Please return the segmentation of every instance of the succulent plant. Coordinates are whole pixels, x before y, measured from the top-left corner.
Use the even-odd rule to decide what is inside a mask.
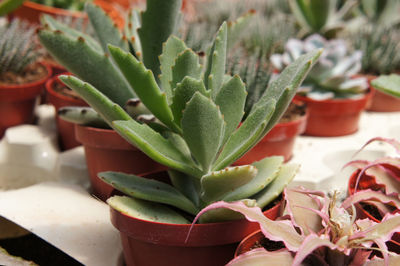
[[[363,52],[362,63],[362,72],[368,74],[389,74],[400,69],[400,53],[398,52],[400,48],[400,30],[393,27],[387,27],[372,25],[367,25],[361,28],[356,32],[346,37],[351,43],[353,48]]]
[[[19,7],[25,0],[4,0],[0,2],[0,16],[3,16],[10,13]]]
[[[368,219],[357,219],[354,204],[358,202],[360,198],[358,194],[349,197],[339,205],[336,199],[336,192],[331,198],[319,191],[312,191],[301,188],[285,189],[284,193],[285,203],[284,216],[279,220],[273,221],[264,216],[259,207],[249,207],[240,202],[229,203],[225,202],[215,202],[201,211],[195,220],[210,211],[215,211],[221,208],[232,210],[243,214],[248,220],[259,224],[264,235],[269,240],[283,243],[284,248],[274,251],[269,251],[263,248],[257,248],[241,255],[230,262],[228,266],[249,265],[262,265],[266,264],[281,265],[329,265],[333,266],[340,265],[397,265],[400,261],[400,256],[387,250],[385,242],[389,240],[394,232],[400,229],[400,214],[387,214],[380,224]],[[368,191],[368,197],[387,201],[387,196],[379,192]],[[368,258],[373,250],[380,250],[384,259],[374,257]],[[373,244],[377,245],[376,249]]]
[[[155,78],[159,82],[158,76],[160,64],[158,56],[161,54],[163,42],[176,30],[182,0],[147,0],[147,10],[142,13],[140,18],[137,10],[131,10],[127,19],[123,34],[102,9],[91,3],[86,4],[85,11],[88,15],[91,25],[95,32],[96,38],[75,29],[48,16],[44,17],[42,22],[44,26],[39,32],[39,40],[51,55],[55,59],[68,70],[83,80],[93,85],[114,102],[129,111],[133,117],[143,113],[143,108],[131,108],[128,103],[136,102],[137,98],[135,93],[113,62],[109,55],[107,45],[112,44],[130,52],[143,62],[145,66],[153,71]],[[81,108],[71,107],[63,110],[61,115],[64,119],[78,123],[84,124],[89,121],[83,116],[81,121],[76,115]],[[134,112],[140,109],[140,113]],[[69,118],[70,114],[74,117]]]
[[[373,87],[387,94],[389,94],[396,97],[400,97],[400,75],[398,74],[392,74],[390,75],[382,75],[372,81],[371,83]]]
[[[149,219],[150,214],[162,211],[169,217],[180,217],[178,222],[189,221],[185,218],[195,214],[206,205],[217,200],[246,200],[250,205],[256,202],[247,198],[255,197],[259,206],[264,207],[280,193],[285,185],[293,176],[297,166],[289,165],[282,165],[282,157],[267,158],[252,165],[228,167],[257,143],[272,127],[278,120],[287,107],[298,87],[321,51],[315,51],[303,56],[285,69],[256,104],[241,126],[237,128],[241,120],[246,96],[246,89],[239,76],[230,76],[225,74],[228,28],[225,22],[220,28],[216,36],[204,67],[199,64],[199,56],[189,48],[178,37],[171,36],[163,46],[163,52],[160,58],[160,84],[157,84],[154,73],[133,55],[116,46],[109,45],[108,50],[116,65],[140,100],[159,121],[157,131],[147,125],[138,123],[117,104],[90,84],[70,76],[59,77],[63,82],[74,90],[122,136],[154,160],[170,168],[169,173],[172,185],[132,175],[113,172],[100,173],[99,177],[119,190],[132,197],[113,197],[108,202],[113,208],[143,219]],[[166,204],[187,213],[183,217]],[[215,215],[204,220],[219,220]],[[148,208],[149,202],[157,203]],[[220,219],[228,219],[225,215]],[[276,181],[267,186],[272,180]]]
[[[389,26],[394,24],[400,22],[398,14],[400,6],[399,1],[395,0],[360,0],[359,7],[360,12],[372,23],[376,24]]]
[[[42,52],[38,49],[38,45],[34,41],[35,30],[25,22],[16,19],[7,24],[0,26],[0,36],[2,36],[0,40],[0,75],[7,72],[19,74],[25,70],[27,66],[36,61]]]
[[[319,60],[310,72],[299,92],[307,95],[307,97],[318,99],[343,98],[348,97],[357,97],[361,94],[365,93],[368,88],[368,84],[366,78],[354,78],[353,76],[359,72],[361,68],[361,63],[362,53],[359,51],[349,52],[344,40],[338,39],[328,41],[319,35],[311,35],[303,41],[296,39],[290,39],[285,46],[285,52],[282,54],[275,54],[271,56],[271,63],[277,70],[281,70],[285,66],[303,54],[314,49],[325,48]]]
[[[300,36],[305,36],[316,33],[332,38],[336,36],[338,32],[344,28],[348,22],[344,20],[348,14],[356,6],[357,2],[353,0],[346,1],[339,9],[338,0],[313,0],[309,1],[301,0],[288,0],[292,13],[296,19],[301,28]]]
[[[92,0],[32,0],[30,1],[34,2],[48,6],[65,9],[73,11],[79,11],[83,10],[85,3]]]

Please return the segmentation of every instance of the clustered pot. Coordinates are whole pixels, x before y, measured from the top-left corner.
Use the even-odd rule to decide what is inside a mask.
[[[163,265],[168,266],[182,265],[203,266],[203,265],[216,266],[224,265],[232,259],[237,245],[245,236],[259,229],[258,223],[252,223],[244,219],[235,221],[204,224],[195,224],[186,243],[185,241],[189,231],[191,224],[169,224],[152,222],[131,217],[126,215],[111,208],[111,219],[112,223],[120,232],[126,264],[130,266],[136,265],[157,266]],[[281,202],[263,213],[270,219],[276,219],[280,213]]]
[[[21,124],[32,123],[34,119],[34,109],[37,102],[37,97],[41,94],[44,89],[45,82],[50,78],[52,71],[47,65],[40,63],[40,66],[45,68],[47,73],[40,79],[36,81],[24,84],[15,85],[9,84],[0,84],[0,139],[7,128]]]
[[[47,98],[48,102],[54,106],[56,110],[56,121],[60,145],[61,149],[66,150],[76,147],[82,144],[75,139],[74,125],[73,123],[65,121],[58,116],[58,110],[63,107],[72,106],[88,106],[86,102],[79,98],[75,98],[61,93],[56,90],[56,85],[62,86],[66,86],[59,80],[58,75],[48,80],[45,85],[46,85]]]
[[[113,188],[98,178],[97,173],[105,171],[116,171],[131,174],[135,174],[140,176],[155,172],[158,172],[166,169],[166,167],[155,162],[138,149],[132,146],[113,130],[109,129],[103,129],[78,125],[75,124],[75,135],[78,142],[83,143],[93,194],[104,201],[111,195]]]
[[[243,165],[250,164],[254,162],[262,159],[269,156],[283,156],[285,161],[289,161],[293,154],[293,149],[295,142],[296,137],[301,134],[305,132],[307,121],[308,115],[306,112],[305,114],[296,119],[292,121],[284,122],[280,122],[276,124],[266,136],[241,158],[234,163],[234,165]],[[301,103],[295,103],[298,105]]]
[[[349,135],[355,133],[358,129],[359,120],[362,112],[366,107],[371,95],[371,91],[358,98],[352,99],[340,99],[316,100],[296,94],[295,99],[306,103],[308,109],[309,115],[305,132],[304,135],[329,137]]]

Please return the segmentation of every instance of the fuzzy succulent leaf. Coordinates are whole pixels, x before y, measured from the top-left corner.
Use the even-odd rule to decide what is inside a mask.
[[[91,108],[90,107],[86,107],[68,106],[69,107],[64,107],[59,109],[58,112],[58,116],[65,121],[66,121],[77,124],[82,125],[100,128],[109,128],[109,126],[99,114]]]
[[[253,195],[265,188],[269,184],[277,177],[280,170],[284,161],[283,157],[279,156],[270,156],[272,157],[267,157],[260,161],[254,163],[251,165],[257,168],[257,174],[250,182],[235,189],[230,192],[223,197],[222,200],[227,201],[233,201],[248,198]]]
[[[103,9],[96,5],[89,2],[87,2],[85,6],[85,12],[86,12],[98,38],[104,51],[108,51],[107,46],[109,44],[119,47],[124,50],[128,51],[128,44],[126,38],[124,39],[121,33],[116,25],[112,20],[105,12]]]
[[[101,179],[123,193],[132,197],[153,202],[161,203],[170,205],[185,211],[191,214],[195,215],[198,211],[197,207],[193,203],[174,187],[163,182],[138,176],[115,172],[102,172],[97,174]]]
[[[99,115],[111,126],[112,121],[117,120],[132,120],[132,118],[117,104],[112,101],[105,95],[99,91],[94,87],[88,83],[82,81],[74,76],[69,76],[63,75],[58,78],[65,84],[80,95]]]
[[[65,24],[56,20],[56,19],[49,15],[45,14],[41,17],[41,23],[45,25],[45,27],[49,27],[52,31],[54,31],[58,30],[71,37],[76,39],[80,37],[84,38],[86,42],[90,47],[99,52],[104,52],[103,48],[102,48],[96,40],[91,36],[82,32],[72,28]]]
[[[257,204],[260,208],[264,208],[266,206],[279,196],[287,185],[292,181],[300,166],[296,164],[283,164],[277,176],[269,185],[252,197],[257,200]]]
[[[227,37],[227,50],[229,51],[240,39],[240,37],[245,29],[247,28],[254,17],[256,12],[257,11],[251,10],[238,18],[234,21],[230,22],[228,22],[227,26],[228,30]]]
[[[181,122],[183,114],[184,108],[185,110],[187,104],[196,92],[199,92],[203,95],[208,97],[208,93],[206,89],[202,80],[197,80],[193,78],[189,77],[185,77],[182,82],[178,84],[174,91],[174,96],[173,94],[172,102],[170,107],[172,111],[174,116],[174,120],[175,124],[181,126]]]
[[[162,205],[146,201],[125,196],[113,196],[106,201],[111,207],[120,212],[127,215],[140,219],[149,221],[162,223],[183,224],[187,224],[190,222],[179,214],[170,208]]]
[[[132,88],[146,107],[163,123],[175,131],[179,131],[179,128],[173,122],[173,117],[172,112],[167,102],[165,93],[162,92],[158,86],[152,72],[145,67],[142,62],[138,61],[132,54],[128,53],[117,47],[113,46],[109,46],[109,50],[113,58],[121,71]]]
[[[241,166],[229,167],[219,171],[215,171],[203,176],[201,179],[201,188],[202,186],[201,198],[206,202],[212,202],[216,201],[221,200],[230,192],[239,188],[250,182],[257,175],[258,171],[255,166],[247,165]]]
[[[119,71],[114,66],[110,60],[109,57],[95,50],[82,38],[75,39],[68,36],[68,35],[58,31],[44,30],[39,31],[38,35],[42,44],[54,58],[68,70],[92,85],[113,101],[121,106],[125,105],[127,99],[136,97],[135,93],[129,86]]]
[[[0,16],[3,16],[10,13],[14,10],[18,8],[21,4],[22,5],[25,0],[5,0],[0,3]]]
[[[142,13],[141,19],[142,23],[141,28],[138,29],[138,33],[140,37],[141,45],[143,52],[143,62],[146,67],[152,71],[155,77],[158,77],[160,70],[159,56],[162,52],[162,45],[175,30],[178,22],[178,17],[182,4],[182,0],[147,0],[147,6],[146,11]]]
[[[176,171],[172,170],[168,170],[168,172],[172,185],[176,188],[184,195],[189,199],[196,205],[194,206],[200,206],[200,202],[201,202],[199,195],[199,189],[200,185],[199,180],[189,176],[181,172]]]
[[[202,175],[202,173],[194,164],[190,157],[188,158],[177,149],[174,144],[146,125],[142,125],[133,120],[129,121],[113,121],[113,128],[130,143],[139,148],[151,158],[156,161],[171,168],[188,174],[192,176],[198,177]]]
[[[196,92],[188,103],[183,113],[181,122],[182,126],[182,135],[186,142],[194,158],[199,162],[202,167],[203,173],[208,173],[213,162],[221,146],[224,132],[225,123],[218,107],[207,97],[198,92]]]
[[[172,68],[172,79],[170,83],[171,89],[175,89],[176,85],[181,82],[186,77],[190,77],[196,79],[200,79],[202,71],[201,65],[199,63],[199,56],[190,49],[186,49],[175,58],[175,62]]]
[[[162,87],[167,96],[169,103],[171,103],[171,99],[173,94],[172,91],[171,82],[173,78],[172,75],[172,68],[175,63],[175,58],[187,48],[184,42],[180,39],[174,36],[170,36],[167,41],[163,45],[163,51],[160,57],[160,67],[161,71],[160,80]]]
[[[214,100],[219,91],[223,82],[225,71],[226,58],[227,48],[227,26],[225,22],[221,26],[219,30],[215,39],[207,60],[207,67],[204,74],[204,80],[206,87],[211,93]]]
[[[309,30],[316,32],[320,31],[327,23],[328,18],[330,13],[330,8],[332,8],[331,3],[335,1],[317,0],[306,1],[302,0],[290,0],[289,3],[292,11],[296,18],[302,26],[307,28]]]
[[[227,142],[226,141],[236,129],[240,122],[243,116],[244,112],[244,107],[246,99],[246,89],[244,84],[238,75],[233,76],[230,80],[223,84],[221,89],[215,98],[215,104],[220,107],[220,110],[223,116],[226,123],[224,136],[223,143]]]
[[[385,93],[396,97],[400,97],[400,75],[396,74],[393,74],[389,75],[383,75],[379,77],[376,79],[372,80],[371,84],[377,89]]]
[[[262,106],[260,106],[257,110],[247,117],[247,118],[242,124],[232,135],[228,140],[225,145],[222,151],[215,162],[212,169],[215,170],[219,170],[231,164],[238,159],[255,144],[257,139],[259,139],[261,134],[262,134],[267,123],[274,113],[276,101],[272,99]]]
[[[124,31],[127,38],[132,46],[136,56],[141,60],[142,60],[142,49],[139,37],[137,30],[140,28],[141,24],[139,12],[138,10],[130,9],[127,20],[129,21],[125,24],[125,31]]]
[[[249,251],[240,255],[229,262],[226,266],[236,266],[259,265],[264,265],[267,261],[269,265],[292,265],[293,260],[293,256],[290,252],[286,250],[268,251],[264,248],[257,248]]]

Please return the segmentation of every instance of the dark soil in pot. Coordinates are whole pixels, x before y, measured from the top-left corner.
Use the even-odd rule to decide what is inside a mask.
[[[20,74],[16,74],[12,72],[5,72],[1,74],[0,75],[0,86],[3,85],[18,85],[25,84],[37,81],[41,79],[45,78],[48,73],[47,69],[44,65],[36,64],[32,64],[34,65],[30,65]]]
[[[279,155],[284,157],[285,161],[289,161],[293,154],[293,149],[296,137],[304,132],[307,122],[307,109],[303,102],[292,102],[280,120],[262,140],[242,157],[233,164],[236,165],[241,165],[250,164],[269,156]]]

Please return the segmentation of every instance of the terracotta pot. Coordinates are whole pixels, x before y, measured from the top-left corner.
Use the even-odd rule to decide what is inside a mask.
[[[371,176],[364,173],[361,177],[358,184],[357,191],[369,189],[376,191],[381,190],[384,186],[376,183],[375,179]],[[400,254],[400,232],[396,232],[392,237],[392,239],[386,243],[388,246],[389,250]],[[356,204],[355,207],[356,207],[357,215],[361,220],[367,218],[375,222],[379,223],[380,221],[372,215],[365,209],[363,208],[361,204]],[[355,190],[355,186],[357,178],[361,170],[358,169],[352,173],[349,179],[348,186],[348,191],[349,195],[353,195],[356,191]],[[397,180],[400,182],[400,172]],[[399,210],[395,211],[398,212]]]
[[[235,251],[234,257],[236,257],[249,251],[258,243],[262,243],[261,242],[265,237],[261,230],[258,230],[247,236],[242,240]]]
[[[55,90],[55,84],[65,85],[57,78],[61,75],[57,75],[50,79],[46,83],[47,101],[55,107],[56,111],[56,121],[57,127],[60,146],[62,150],[66,150],[82,145],[75,138],[74,124],[60,119],[57,113],[60,108],[68,106],[89,106],[84,100],[78,98],[74,98],[60,93]],[[63,74],[68,74],[67,72]]]
[[[16,85],[0,84],[0,139],[3,135],[5,130],[9,127],[27,123],[32,123],[34,118],[34,114],[33,112],[38,98],[44,89],[45,82],[50,78],[52,71],[47,65],[40,63],[40,65],[46,68],[47,74],[39,80],[29,83]]]
[[[82,12],[76,11],[70,11],[68,10],[44,5],[29,1],[25,1],[21,6],[10,15],[10,18],[17,17],[29,21],[30,23],[40,25],[40,18],[41,14],[46,14],[58,17],[87,18],[86,14]],[[102,7],[116,23],[118,27],[122,28],[124,23],[123,18],[112,4],[106,1],[102,0],[94,0],[94,3]]]
[[[127,266],[139,265],[154,266],[173,266],[178,265],[205,266],[219,266],[224,265],[233,258],[236,246],[245,236],[259,229],[258,223],[252,223],[244,219],[228,222],[201,224],[195,224],[187,242],[185,242],[191,224],[171,224],[159,223],[142,220],[128,216],[111,208],[111,222],[120,232],[124,253],[125,261]],[[280,212],[280,208],[281,202],[263,213],[268,217],[272,219],[276,219]]]
[[[287,161],[292,157],[293,153],[293,149],[296,137],[304,132],[306,128],[308,114],[307,116],[307,112],[305,115],[296,120],[288,122],[284,122],[276,124],[266,136],[255,146],[242,157],[233,164],[236,165],[244,165],[254,163],[252,162],[258,161],[268,156],[280,155],[284,157],[285,161]]]
[[[321,136],[328,137],[349,135],[355,133],[358,129],[359,120],[362,112],[366,107],[371,96],[371,92],[368,93],[357,99],[341,99],[319,100],[314,100],[307,97],[296,95],[295,99],[306,103],[308,109],[309,115],[306,128],[304,134],[312,136]]]
[[[113,188],[97,177],[97,173],[105,171],[116,171],[126,173],[139,175],[140,176],[155,172],[158,172],[166,169],[166,167],[154,161],[138,149],[131,145],[113,130],[109,129],[102,129],[77,125],[75,123],[75,134],[77,141],[83,144],[91,183],[93,192],[94,195],[104,201],[111,195]]]

